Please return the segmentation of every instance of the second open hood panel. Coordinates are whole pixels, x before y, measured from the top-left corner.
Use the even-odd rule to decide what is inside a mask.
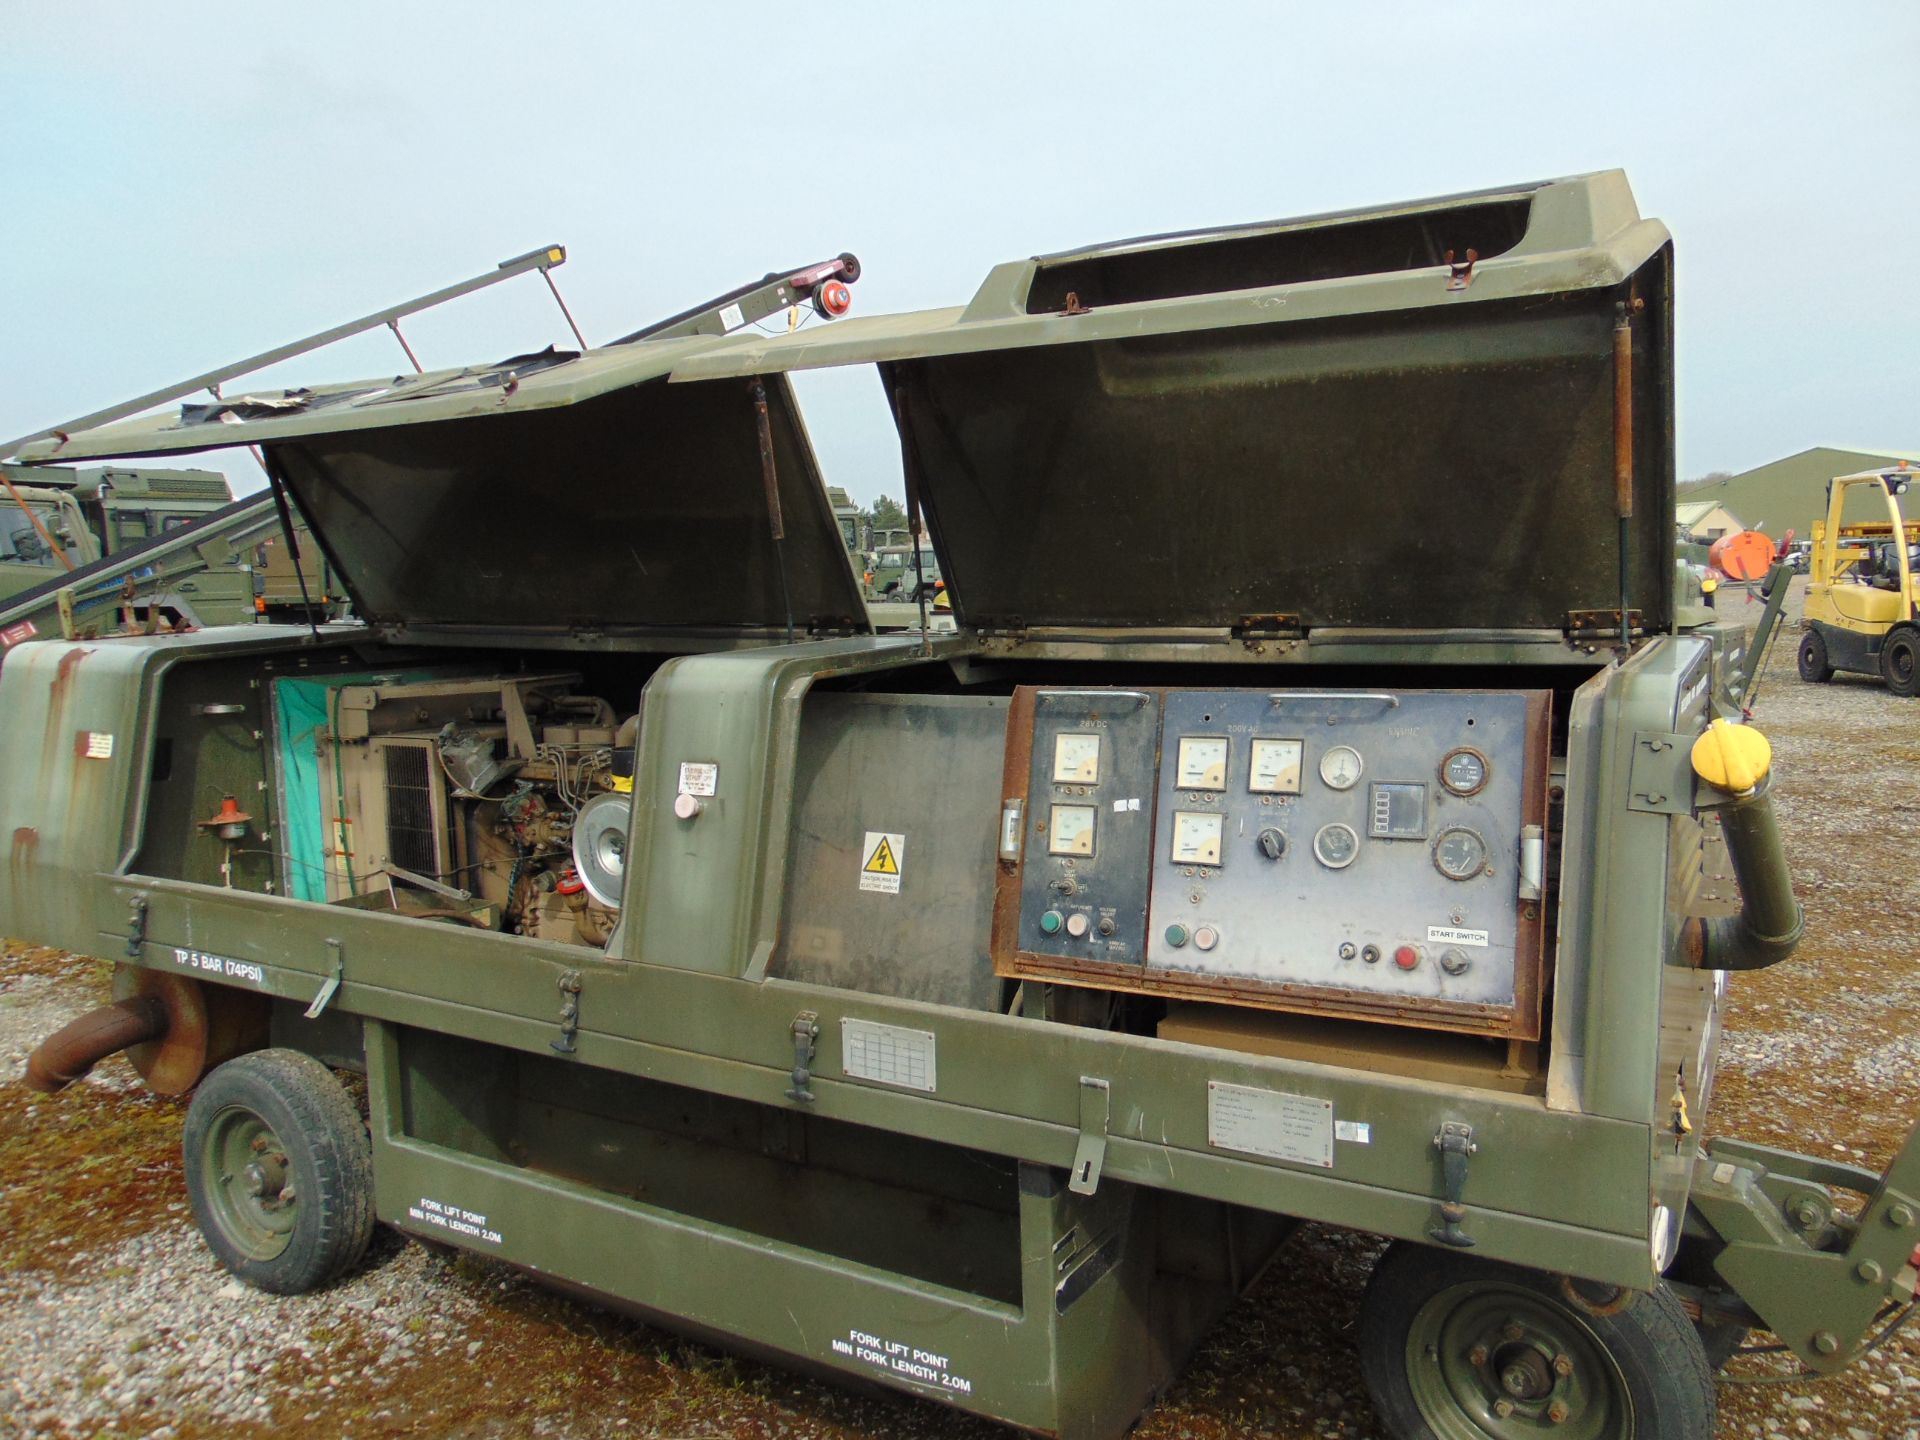
[[[354,598],[357,613],[376,625],[447,632],[573,632],[593,639],[713,634],[784,635],[787,626],[868,630],[859,592],[784,376],[765,382],[785,540],[772,539],[752,394],[740,380],[670,386],[656,379],[557,407],[300,436],[267,445],[268,453]]]

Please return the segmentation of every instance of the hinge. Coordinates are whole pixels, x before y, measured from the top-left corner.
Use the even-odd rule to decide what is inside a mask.
[[[1661,732],[1635,732],[1630,771],[1628,808],[1634,811],[1675,815],[1691,814],[1693,809],[1693,774],[1691,762],[1692,736]]]
[[[310,1020],[318,1018],[337,991],[343,980],[343,944],[338,938],[327,938],[324,943],[328,952],[331,972],[304,1013],[304,1018]]]
[[[1077,1194],[1091,1195],[1096,1192],[1101,1176],[1107,1144],[1107,1130],[1109,1118],[1110,1082],[1104,1079],[1081,1076],[1079,1093],[1079,1118],[1080,1134],[1069,1178],[1069,1189]]]
[[[1269,639],[1298,638],[1304,633],[1299,615],[1290,613],[1244,614],[1231,626],[1234,638],[1251,641]]]
[[[1619,640],[1621,624],[1619,608],[1577,609],[1566,612],[1563,630],[1569,640]],[[1628,622],[1630,633],[1645,634],[1643,613],[1637,609],[1628,610]]]
[[[1028,626],[1023,616],[1014,616],[979,619],[974,627],[981,636],[987,638],[1004,638],[1023,641],[1028,635]]]

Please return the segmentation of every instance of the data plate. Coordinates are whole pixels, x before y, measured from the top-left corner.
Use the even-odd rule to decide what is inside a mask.
[[[1208,1139],[1212,1146],[1268,1158],[1332,1169],[1334,1140],[1333,1106],[1329,1100],[1212,1081],[1208,1083]]]
[[[934,1033],[851,1018],[842,1018],[842,1069],[847,1076],[903,1088],[931,1092],[937,1089],[936,1038]]]

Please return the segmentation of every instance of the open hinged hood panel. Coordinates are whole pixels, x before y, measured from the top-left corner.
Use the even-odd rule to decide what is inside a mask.
[[[686,357],[675,379],[868,360],[882,368],[961,624],[1018,630],[1050,628],[1127,636],[1271,629],[1548,632],[1597,628],[1620,607],[1620,530],[1616,495],[1615,320],[1630,317],[1632,516],[1628,531],[1630,606],[1649,630],[1671,624],[1672,437],[1671,250],[1665,227],[1640,218],[1622,175],[1612,173],[1343,215],[1138,241],[1000,266],[965,310],[847,322],[829,332]]]
[[[226,398],[33,445],[35,458],[154,454],[246,444],[260,445],[344,579],[359,614],[374,626],[419,637],[466,638],[549,635],[594,645],[783,636],[789,627],[867,632],[870,628],[790,387],[780,374],[763,382],[785,539],[776,547],[768,506],[752,383],[747,378],[669,386],[672,359],[715,340],[645,342],[573,355],[551,352],[486,367],[361,384]]]

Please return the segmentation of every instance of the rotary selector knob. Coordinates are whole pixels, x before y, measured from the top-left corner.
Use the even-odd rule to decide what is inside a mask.
[[[1443,951],[1439,959],[1440,966],[1448,975],[1458,976],[1468,971],[1472,965],[1472,959],[1462,949],[1450,947]]]
[[[1270,861],[1278,861],[1285,852],[1287,843],[1285,834],[1274,827],[1265,827],[1258,833],[1257,842],[1260,852]]]

